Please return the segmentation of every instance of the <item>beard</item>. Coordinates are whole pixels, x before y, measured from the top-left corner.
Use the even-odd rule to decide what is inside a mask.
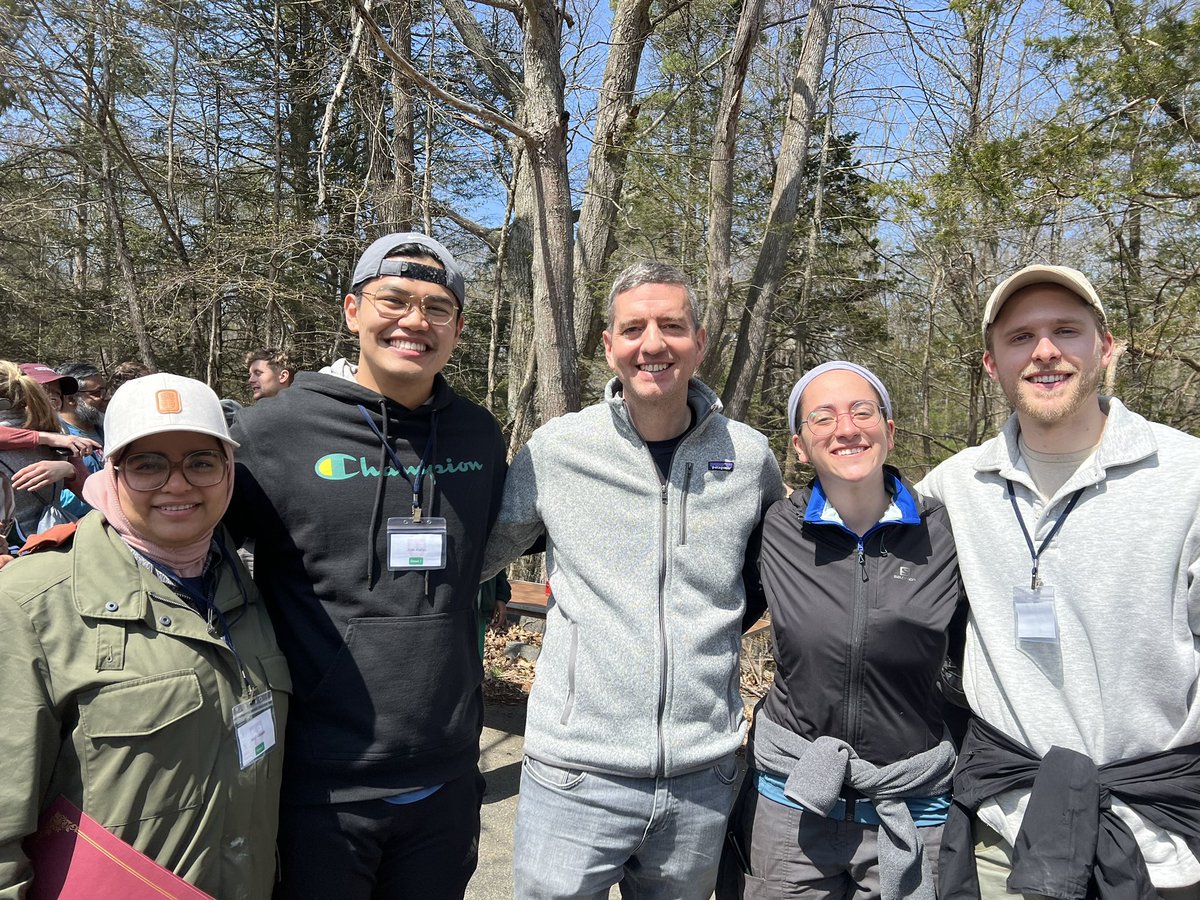
[[[1023,373],[1012,398],[1012,404],[1018,412],[1043,425],[1054,425],[1070,419],[1089,402],[1095,402],[1102,379],[1103,369],[1097,360],[1095,364],[1076,370],[1074,380],[1068,392],[1050,402],[1035,393],[1036,389],[1029,388],[1024,379],[1028,375],[1037,373],[1034,367]]]
[[[104,415],[100,410],[85,401],[77,400],[75,406],[75,415],[84,426],[93,431],[98,432],[103,425]]]

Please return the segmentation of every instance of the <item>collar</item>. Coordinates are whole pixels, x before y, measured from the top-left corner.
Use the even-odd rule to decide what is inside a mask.
[[[884,479],[885,487],[891,496],[891,502],[880,519],[871,530],[886,524],[900,524],[911,525],[921,523],[920,512],[916,499],[900,478],[898,470],[885,465],[884,470]],[[819,479],[814,479],[811,488],[811,494],[804,513],[804,523],[816,525],[835,525],[850,533],[837,511],[828,500]]]
[[[1151,424],[1143,417],[1131,411],[1118,398],[1101,396],[1099,402],[1107,420],[1100,444],[1090,461],[1085,461],[1054,497],[1103,481],[1108,468],[1138,463],[1157,453],[1158,448]],[[976,472],[993,473],[1035,490],[1019,448],[1019,418],[1014,412],[994,439],[982,445],[974,465]]]
[[[694,413],[694,423],[691,429],[693,433],[699,430],[709,418],[723,410],[722,402],[713,390],[697,379],[691,378],[688,384],[688,403]],[[633,426],[622,393],[622,385],[619,378],[614,377],[607,383],[604,394],[604,400],[616,415],[632,428]]]
[[[151,615],[151,594],[161,596],[166,585],[152,570],[139,564],[132,550],[98,512],[81,518],[71,546],[73,595],[74,604],[81,617],[97,620],[122,621],[146,620]],[[217,566],[216,606],[224,613],[241,606],[246,602],[242,591],[221,589],[221,580],[235,575],[224,566]]]

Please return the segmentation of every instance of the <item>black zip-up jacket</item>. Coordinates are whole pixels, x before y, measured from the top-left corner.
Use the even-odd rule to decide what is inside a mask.
[[[772,617],[777,673],[763,704],[771,719],[811,741],[825,735],[848,742],[861,757],[879,766],[929,750],[944,740],[943,701],[936,684],[951,640],[960,648],[967,613],[948,516],[941,504],[919,502],[909,485],[901,489],[897,471],[886,468],[890,489],[909,493],[920,521],[877,524],[861,541],[842,525],[804,521],[813,488],[801,489],[769,508],[764,521],[759,569]]]
[[[240,413],[232,432],[239,443],[234,496],[225,520],[237,539],[254,538],[256,581],[268,604],[279,642],[293,672],[294,694],[285,750],[284,798],[296,804],[378,799],[410,788],[436,785],[473,772],[478,759],[482,704],[476,601],[486,537],[498,513],[506,467],[505,450],[495,419],[482,408],[456,394],[439,374],[431,401],[413,411],[351,381],[325,374],[299,373],[293,387]],[[422,515],[446,518],[448,566],[432,571],[390,571],[387,567],[387,519],[411,516],[413,488],[396,469],[359,407],[364,408],[407,470],[415,471],[433,436],[422,492]]]
[[[985,799],[1008,790],[1030,788],[1031,794],[1013,850],[1013,867],[1008,886],[1012,892],[1066,898],[1097,898],[1101,900],[1154,900],[1157,895],[1138,844],[1127,825],[1112,811],[1111,800],[1114,796],[1156,826],[1195,841],[1200,839],[1200,743],[1098,766],[1083,753],[1055,746],[1043,758],[975,716],[970,718],[954,778],[954,803],[943,835],[939,868],[939,896],[945,900],[978,900],[980,895],[971,824],[973,815]]]

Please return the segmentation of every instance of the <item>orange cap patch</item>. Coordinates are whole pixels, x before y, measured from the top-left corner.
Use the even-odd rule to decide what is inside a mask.
[[[165,389],[156,392],[156,410],[161,414],[179,414],[182,410],[182,405],[180,396],[178,391],[174,389]]]

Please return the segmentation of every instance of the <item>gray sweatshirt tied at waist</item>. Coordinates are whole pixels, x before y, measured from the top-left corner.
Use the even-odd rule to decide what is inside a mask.
[[[761,709],[755,719],[750,755],[753,767],[786,776],[785,796],[825,817],[839,800],[843,783],[870,798],[881,821],[878,838],[882,900],[910,899],[935,900],[934,884],[930,863],[923,852],[923,842],[904,799],[934,796],[948,791],[957,755],[948,740],[923,753],[880,767],[860,758],[848,743],[825,735],[812,742],[771,720]]]

